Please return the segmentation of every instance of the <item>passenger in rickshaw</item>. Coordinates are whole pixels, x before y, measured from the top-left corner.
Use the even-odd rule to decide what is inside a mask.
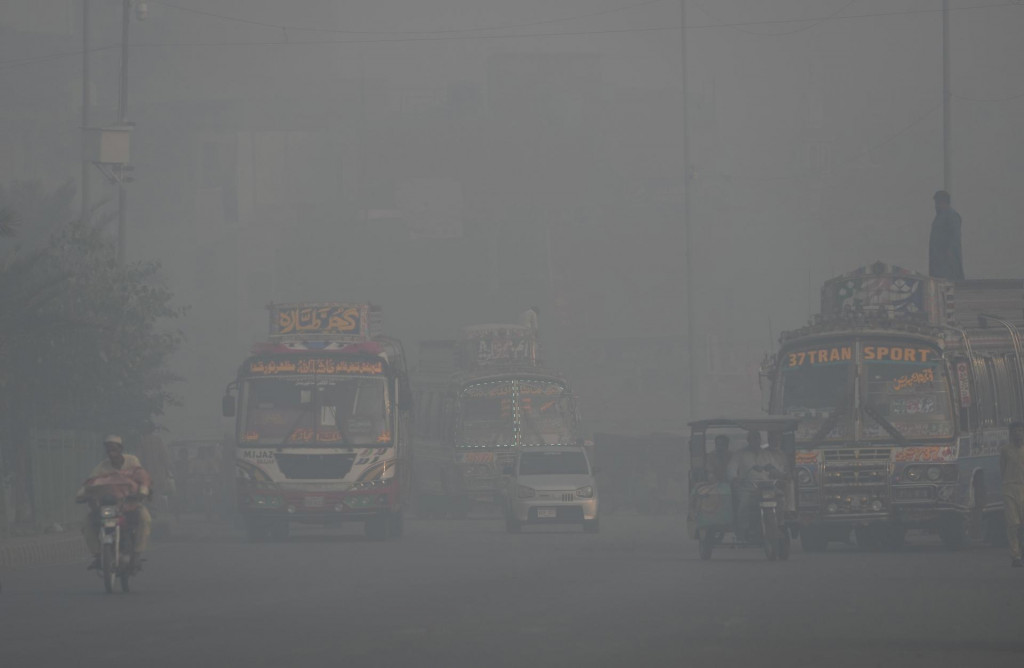
[[[727,473],[728,464],[730,459],[730,451],[729,453],[730,441],[729,436],[722,434],[715,436],[713,452],[709,455],[707,468],[709,472],[711,481],[716,482],[728,482]]]
[[[737,453],[730,459],[726,473],[727,479],[732,485],[735,510],[735,534],[742,540],[749,541],[753,538],[751,520],[758,497],[758,484],[772,480],[785,474],[786,466],[785,457],[777,445],[770,442],[767,446],[762,445],[760,431],[749,431],[747,437],[747,448]]]

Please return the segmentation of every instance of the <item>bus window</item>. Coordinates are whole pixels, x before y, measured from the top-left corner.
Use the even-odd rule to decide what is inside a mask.
[[[972,360],[972,366],[974,371],[977,409],[980,426],[994,426],[996,418],[995,400],[990,369],[984,358],[976,357]]]
[[[992,370],[997,399],[998,423],[1007,424],[1019,417],[1016,413],[1015,393],[1008,366],[1004,358],[993,358],[989,361]]]
[[[1022,390],[1019,360],[1015,354],[1008,354],[1005,359],[1006,363],[1012,391],[1008,398],[1008,400],[1013,402],[1013,419],[1019,420],[1024,419],[1024,397],[1021,393]]]
[[[972,388],[970,363],[964,358],[954,359],[952,366],[953,374],[953,383],[959,408],[960,421],[962,431],[970,433],[974,428],[978,419],[976,407],[976,399]]]

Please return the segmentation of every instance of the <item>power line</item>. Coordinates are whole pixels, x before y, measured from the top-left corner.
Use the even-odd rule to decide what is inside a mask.
[[[11,60],[7,61],[0,61],[0,69],[7,69],[12,67],[56,60],[73,56],[79,57],[83,55],[83,50],[78,50],[53,53],[45,55]],[[90,48],[87,52],[91,53],[120,48],[120,43]]]
[[[178,11],[235,22],[288,31],[298,32],[302,31],[360,35],[405,35],[428,34],[444,34],[495,31],[537,26],[578,20],[625,11],[651,5],[664,3],[669,0],[645,0],[627,5],[555,19],[484,27],[428,30],[409,30],[367,31],[285,25],[266,22],[185,7],[163,0],[153,0],[154,3]]]
[[[973,97],[956,94],[952,94],[951,96],[957,99],[965,101],[984,103],[999,103],[1016,100],[1024,97],[1024,91],[1010,96],[994,98],[985,98]],[[1022,0],[1014,0],[1018,2]]]
[[[132,43],[131,47],[162,47],[267,46],[335,44],[386,43],[398,42],[500,39],[519,39],[650,32],[657,31],[679,31],[681,26],[666,26],[580,31],[498,34],[449,35],[445,34],[366,39],[348,39],[336,40],[324,39],[302,40],[288,40],[287,30],[298,30],[287,26],[260,23],[266,27],[271,27],[283,31],[284,39],[269,41],[173,42]],[[803,23],[814,19],[780,19],[769,20],[691,25],[682,26],[686,30],[728,28],[764,25]],[[882,12],[835,16],[817,20],[818,22],[870,18],[940,13],[942,9],[922,9],[891,12]],[[82,55],[82,51],[78,50],[25,59],[0,62],[0,68],[49,60]],[[1016,1],[984,4],[955,8],[949,11],[970,11],[995,8],[1022,7]],[[89,50],[96,51],[117,47],[107,46]]]
[[[803,22],[811,21],[809,25],[799,27],[792,30],[781,32],[766,33],[762,32],[747,30],[740,26],[731,26],[744,33],[759,36],[783,36],[790,35],[810,29],[837,17],[858,0],[850,0],[830,14],[819,18],[799,19],[788,20],[784,21],[780,20],[779,23],[788,23],[800,21]],[[705,2],[699,2],[696,7],[710,19],[721,25],[726,24],[708,10]]]

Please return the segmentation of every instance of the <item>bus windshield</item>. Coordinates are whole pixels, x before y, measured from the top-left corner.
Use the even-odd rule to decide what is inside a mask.
[[[894,436],[893,430],[905,439],[949,438],[953,436],[954,430],[948,384],[944,365],[937,351],[918,346],[864,344],[862,352],[863,366],[862,402],[865,411],[862,436],[867,439],[886,439]]]
[[[387,422],[386,383],[384,378],[334,376],[329,378],[293,377],[253,378],[244,383],[242,396],[241,441],[249,445],[296,445],[327,444],[349,446],[377,446],[390,443],[391,437]]]
[[[848,438],[852,435],[853,380],[855,367],[854,356],[854,345],[850,344],[790,352],[784,355],[779,388],[781,395],[781,413],[801,418],[796,436],[798,441],[808,441],[816,437],[823,441],[838,440]]]
[[[819,443],[856,440],[904,442],[914,440],[948,438],[954,435],[952,408],[945,368],[938,350],[913,342],[866,340],[784,351],[774,405],[775,411],[801,418],[796,439],[801,442],[815,441]]]

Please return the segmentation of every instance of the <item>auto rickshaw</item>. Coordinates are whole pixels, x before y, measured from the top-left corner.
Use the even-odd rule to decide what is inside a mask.
[[[795,432],[799,419],[790,417],[766,416],[752,419],[721,418],[707,419],[690,422],[689,510],[687,520],[688,535],[699,541],[699,552],[701,560],[709,560],[715,545],[742,546],[761,546],[768,560],[787,560],[790,553],[791,537],[797,537],[796,496],[792,473],[795,469]],[[764,458],[769,462],[773,459],[781,463],[781,467],[771,463],[755,466],[759,480],[749,481],[741,494],[727,461],[734,461],[747,446],[747,435],[757,431],[762,443],[778,449],[777,456]],[[749,513],[745,531],[739,531],[738,514],[744,510]],[[741,497],[747,499],[746,508],[738,508]]]

